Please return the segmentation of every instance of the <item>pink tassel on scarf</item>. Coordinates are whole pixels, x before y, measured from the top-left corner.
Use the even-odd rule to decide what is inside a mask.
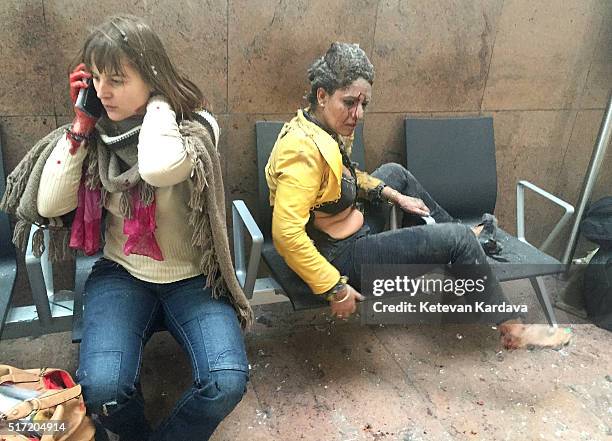
[[[101,199],[101,193],[99,189],[89,189],[85,184],[85,175],[81,180],[78,192],[78,203],[74,219],[72,223],[69,247],[82,250],[88,256],[95,254],[100,249],[100,227],[102,214]]]
[[[133,215],[131,219],[124,219],[123,232],[128,238],[124,246],[124,255],[136,254],[150,257],[159,261],[164,261],[162,253],[154,236],[156,225],[155,212],[156,214],[156,205],[155,198],[149,206],[143,206],[137,187],[134,187],[131,192],[133,211]]]

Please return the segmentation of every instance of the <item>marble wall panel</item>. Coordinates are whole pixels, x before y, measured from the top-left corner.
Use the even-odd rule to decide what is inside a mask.
[[[364,124],[364,143],[365,149],[366,171],[371,172],[384,163],[394,162],[406,165],[406,157],[404,145],[404,129],[403,127],[404,115],[395,113],[372,113],[367,115]]]
[[[287,121],[294,115],[290,114],[275,115],[265,114],[234,114],[229,116],[225,132],[224,145],[220,147],[227,157],[225,181],[226,199],[228,204],[235,199],[243,199],[255,217],[258,215],[258,185],[255,123],[262,120],[269,121]]]
[[[516,184],[518,180],[525,179],[550,192],[554,192],[561,167],[565,150],[568,144],[576,113],[572,111],[506,111],[493,113],[497,160],[498,190],[496,213],[502,227],[511,232],[516,232]],[[526,222],[533,224],[538,222],[541,205],[530,205],[528,200],[526,208]]]
[[[59,113],[67,113],[70,109],[67,76],[71,62],[83,43],[89,31],[104,20],[104,17],[119,13],[128,13],[142,17],[159,36],[176,68],[200,87],[216,112],[224,112],[226,108],[227,79],[226,39],[227,5],[225,0],[164,2],[160,1],[139,1],[129,4],[115,0],[105,2],[100,4],[95,15],[91,14],[89,3],[69,0],[62,2],[45,1],[46,22],[48,27],[49,49],[56,104]]]
[[[325,53],[332,41],[358,42],[367,53],[372,45],[377,2],[369,0],[343,0],[337,1],[315,0],[311,1],[301,0],[263,0],[256,2],[245,0],[230,0],[228,37],[229,43],[229,112],[234,113],[291,113],[304,102],[302,98],[308,90],[306,70],[315,58]]]
[[[604,114],[602,110],[587,110],[578,112],[573,130],[560,172],[556,191],[570,203],[576,204],[582,187],[584,178],[592,155],[598,133]],[[608,147],[608,151],[601,168],[599,183],[610,179],[612,167],[612,148]]]
[[[255,122],[258,118],[253,115],[231,115],[228,119],[228,123],[225,129],[224,145],[220,147],[226,157],[226,166],[225,183],[226,199],[228,204],[234,199],[243,199],[251,211],[256,215],[257,201],[257,167]]]
[[[602,0],[597,4],[598,10],[601,14],[601,23],[598,29],[593,29],[593,33],[598,31],[599,37],[594,50],[584,88],[580,102],[580,108],[605,108],[612,85],[612,6],[608,0]]]
[[[50,69],[50,75],[56,112],[65,115],[72,113],[69,92],[68,75],[70,71],[71,63],[76,56],[91,29],[102,21],[104,17],[117,13],[128,13],[143,16],[145,11],[141,4],[128,3],[118,0],[112,0],[96,4],[96,14],[91,13],[92,7],[91,3],[68,0],[59,2],[55,1],[44,0],[45,10],[45,24],[47,29],[48,51],[48,61]]]
[[[212,111],[218,113],[227,112],[227,0],[203,0],[191,1],[187,0],[175,1],[158,0],[154,1],[144,1],[145,7],[145,13],[144,17],[158,33],[177,69],[198,85],[212,106]]]
[[[74,115],[58,115],[56,119],[57,119],[57,125],[58,127],[62,125],[67,124],[72,122],[74,118]]]
[[[424,0],[414,1],[386,0],[379,3],[375,42],[372,59],[377,71],[377,75],[372,104],[375,111],[398,111],[402,112],[478,110],[480,106],[486,81],[501,5],[497,0],[487,0],[466,2],[450,0],[432,2]]]
[[[601,20],[600,2],[596,0],[574,1],[548,0],[534,2],[527,0],[509,0],[504,2],[495,40],[495,45],[482,108],[491,110],[512,109],[559,109],[572,108],[576,105],[586,79],[594,49]]]
[[[28,151],[37,141],[56,128],[56,119],[52,116],[25,116],[23,117],[0,117],[0,128],[2,139],[2,149],[5,171],[7,175],[11,172]]]
[[[0,39],[2,43],[0,47],[0,59],[2,63],[0,95],[0,115],[12,116],[19,115],[52,115],[54,111],[47,53],[48,49],[45,29],[43,5],[42,0],[8,0],[0,3]]]
[[[603,110],[586,110],[578,112],[576,120],[560,172],[555,193],[564,200],[577,207],[579,197],[582,190],[584,180],[590,161],[603,116]],[[590,201],[595,201],[602,197],[612,195],[612,145],[609,145],[592,192]],[[553,248],[553,252],[560,256],[564,251],[571,232],[574,218],[560,234]],[[539,215],[543,225],[549,232],[559,217],[558,213],[550,213],[550,208]],[[579,256],[596,247],[580,236],[575,256]]]

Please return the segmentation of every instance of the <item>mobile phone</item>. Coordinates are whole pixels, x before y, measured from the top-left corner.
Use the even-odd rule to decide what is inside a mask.
[[[91,117],[98,119],[102,114],[103,107],[101,102],[98,97],[91,78],[85,79],[89,87],[80,89],[75,105],[75,107],[81,110]]]

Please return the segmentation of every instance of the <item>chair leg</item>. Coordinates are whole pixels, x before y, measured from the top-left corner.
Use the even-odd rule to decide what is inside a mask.
[[[13,294],[14,283],[15,283],[16,266],[10,265],[13,267],[5,269],[6,273],[0,274],[0,337],[2,336],[2,332],[4,327],[4,323],[11,308],[11,302]],[[2,280],[4,276],[6,278]]]
[[[535,292],[538,299],[543,309],[548,322],[551,326],[557,327],[557,321],[556,316],[554,312],[552,304],[548,295],[544,284],[541,277],[533,277],[529,279]]]
[[[396,205],[392,205],[389,215],[389,230],[394,230],[398,229],[398,215],[399,215],[397,206]]]

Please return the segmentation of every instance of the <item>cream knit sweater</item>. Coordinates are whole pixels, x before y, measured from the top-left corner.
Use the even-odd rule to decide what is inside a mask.
[[[123,218],[119,210],[120,193],[110,193],[106,199],[105,237],[104,256],[121,265],[137,279],[157,283],[168,283],[199,275],[199,256],[191,243],[192,230],[187,221],[189,210],[187,203],[191,193],[191,182],[189,178],[194,168],[185,150],[174,112],[162,97],[154,97],[148,103],[138,141],[138,165],[142,179],[156,188],[156,225],[155,237],[161,249],[164,260],[158,261],[145,256],[123,254],[123,247],[127,237],[123,233]],[[70,143],[62,137],[45,164],[38,193],[38,212],[45,217],[56,217],[74,210],[77,205],[77,194],[81,176],[81,168],[87,152],[82,146],[73,156],[69,154]],[[219,127],[213,116],[204,111],[199,113],[213,126],[215,145],[218,141]]]

